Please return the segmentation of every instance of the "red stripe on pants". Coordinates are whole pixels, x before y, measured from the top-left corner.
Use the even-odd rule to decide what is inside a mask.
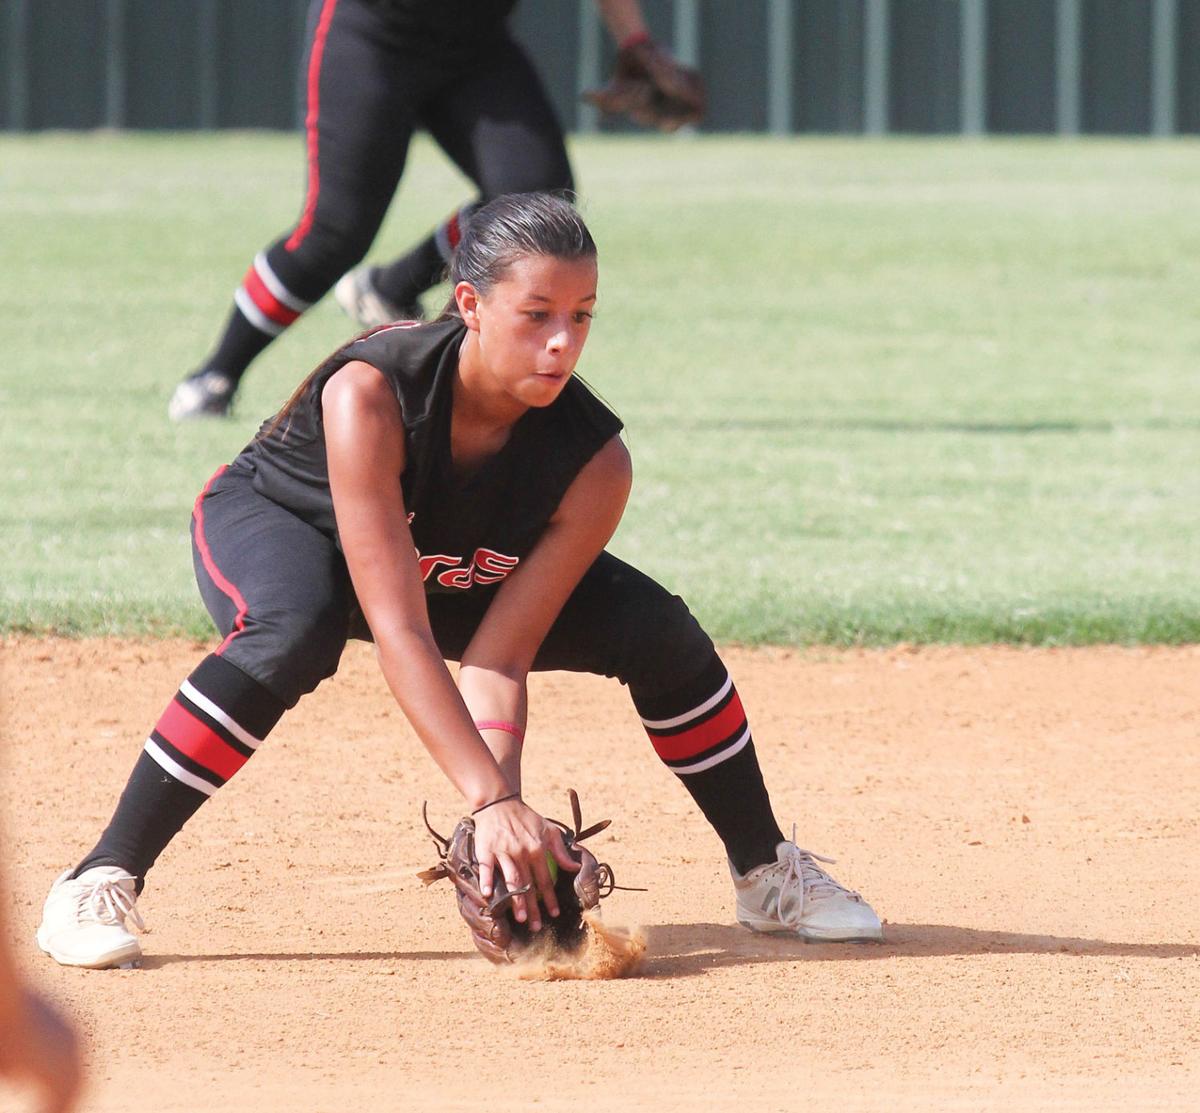
[[[227,469],[227,465],[222,465],[211,477],[197,498],[193,510],[193,516],[195,523],[195,539],[204,568],[214,583],[234,604],[236,612],[230,632],[215,651],[215,655],[220,656],[233,638],[244,629],[248,606],[240,592],[220,571],[212,555],[204,530],[203,502],[213,484]]]
[[[680,760],[700,754],[735,734],[746,726],[746,718],[739,694],[735,691],[727,706],[712,717],[687,730],[668,736],[658,735],[648,729],[651,742],[659,758],[663,760]]]
[[[320,182],[318,127],[320,110],[319,99],[319,80],[324,48],[337,0],[325,0],[317,26],[310,55],[307,77],[307,98],[308,106],[305,124],[308,167],[308,181],[304,211],[296,228],[285,244],[285,250],[294,251],[307,235],[311,228],[319,194]]]
[[[198,719],[173,699],[155,727],[157,732],[183,754],[200,765],[227,781],[245,764],[247,757],[235,750],[209,726]]]

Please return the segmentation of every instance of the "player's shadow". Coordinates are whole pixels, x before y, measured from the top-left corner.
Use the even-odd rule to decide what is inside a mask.
[[[710,970],[763,963],[878,960],[899,957],[926,957],[998,954],[1050,954],[1168,959],[1200,956],[1200,944],[1162,943],[1129,943],[1077,937],[987,930],[939,924],[885,924],[885,942],[860,944],[805,944],[792,938],[751,933],[737,925],[705,923],[648,926],[643,929],[648,948],[639,973],[642,977],[673,978],[701,975]],[[142,969],[153,970],[180,963],[370,962],[463,961],[478,957],[473,950],[446,951],[245,952],[217,954],[148,954],[142,961]]]
[[[708,923],[649,926],[644,929],[648,950],[640,972],[647,977],[674,978],[703,974],[709,970],[762,963],[875,960],[899,957],[927,957],[999,954],[1060,954],[1068,956],[1102,956],[1170,959],[1200,956],[1200,944],[1164,943],[1129,943],[1077,937],[987,930],[940,924],[885,924],[883,943],[843,944],[807,944],[786,937],[750,933],[740,926]]]
[[[233,962],[260,963],[283,962],[287,963],[344,961],[373,962],[452,961],[472,957],[474,951],[386,951],[378,952],[356,951],[334,952],[246,952],[215,954],[148,954],[141,960],[140,969],[153,970],[176,964],[225,963]]]

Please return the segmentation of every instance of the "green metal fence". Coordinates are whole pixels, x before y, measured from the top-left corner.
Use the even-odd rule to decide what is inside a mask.
[[[701,130],[860,133],[1080,133],[1168,135],[1200,131],[1200,0],[643,0],[654,34],[703,71],[711,93],[711,111]],[[0,0],[0,130],[120,128],[154,129],[291,128],[298,124],[297,78],[308,0]],[[531,48],[566,127],[574,130],[622,130],[622,123],[601,120],[578,100],[579,91],[601,81],[614,54],[591,0],[524,0],[513,19],[518,36]]]

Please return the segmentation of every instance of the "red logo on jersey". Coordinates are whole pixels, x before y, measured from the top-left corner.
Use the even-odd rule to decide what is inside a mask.
[[[519,562],[519,558],[505,555],[482,547],[477,549],[469,563],[464,567],[452,567],[437,574],[437,582],[444,587],[467,590],[476,584],[490,584],[504,579]],[[429,579],[439,564],[461,565],[461,558],[449,558],[444,555],[428,558],[420,557],[424,581]]]
[[[438,554],[424,556],[416,551],[423,583],[436,573],[437,582],[444,587],[466,590],[477,584],[485,585],[501,581],[518,565],[520,558],[506,555],[481,546],[464,566],[464,558],[456,555]],[[414,517],[414,513],[408,513],[408,521],[410,525]]]

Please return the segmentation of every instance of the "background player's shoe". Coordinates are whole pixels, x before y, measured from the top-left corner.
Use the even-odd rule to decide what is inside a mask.
[[[100,969],[137,963],[141,956],[140,944],[126,927],[127,918],[141,931],[146,927],[136,908],[136,882],[134,877],[119,867],[101,866],[86,870],[78,879],[72,879],[68,870],[56,879],[45,902],[42,921],[37,932],[37,943],[41,949],[62,965]]]
[[[847,890],[817,864],[833,862],[801,849],[791,842],[780,842],[776,849],[777,861],[757,867],[741,877],[730,866],[736,892],[738,922],[756,932],[795,934],[807,942],[882,941],[882,925],[874,910],[855,892]]]
[[[334,299],[345,314],[365,328],[374,328],[400,320],[423,320],[423,311],[419,302],[401,306],[393,304],[376,289],[371,278],[371,268],[364,266],[348,272],[335,284]]]
[[[176,422],[206,417],[225,417],[229,412],[237,384],[232,378],[217,370],[207,369],[193,373],[178,384],[168,406],[168,417]]]

